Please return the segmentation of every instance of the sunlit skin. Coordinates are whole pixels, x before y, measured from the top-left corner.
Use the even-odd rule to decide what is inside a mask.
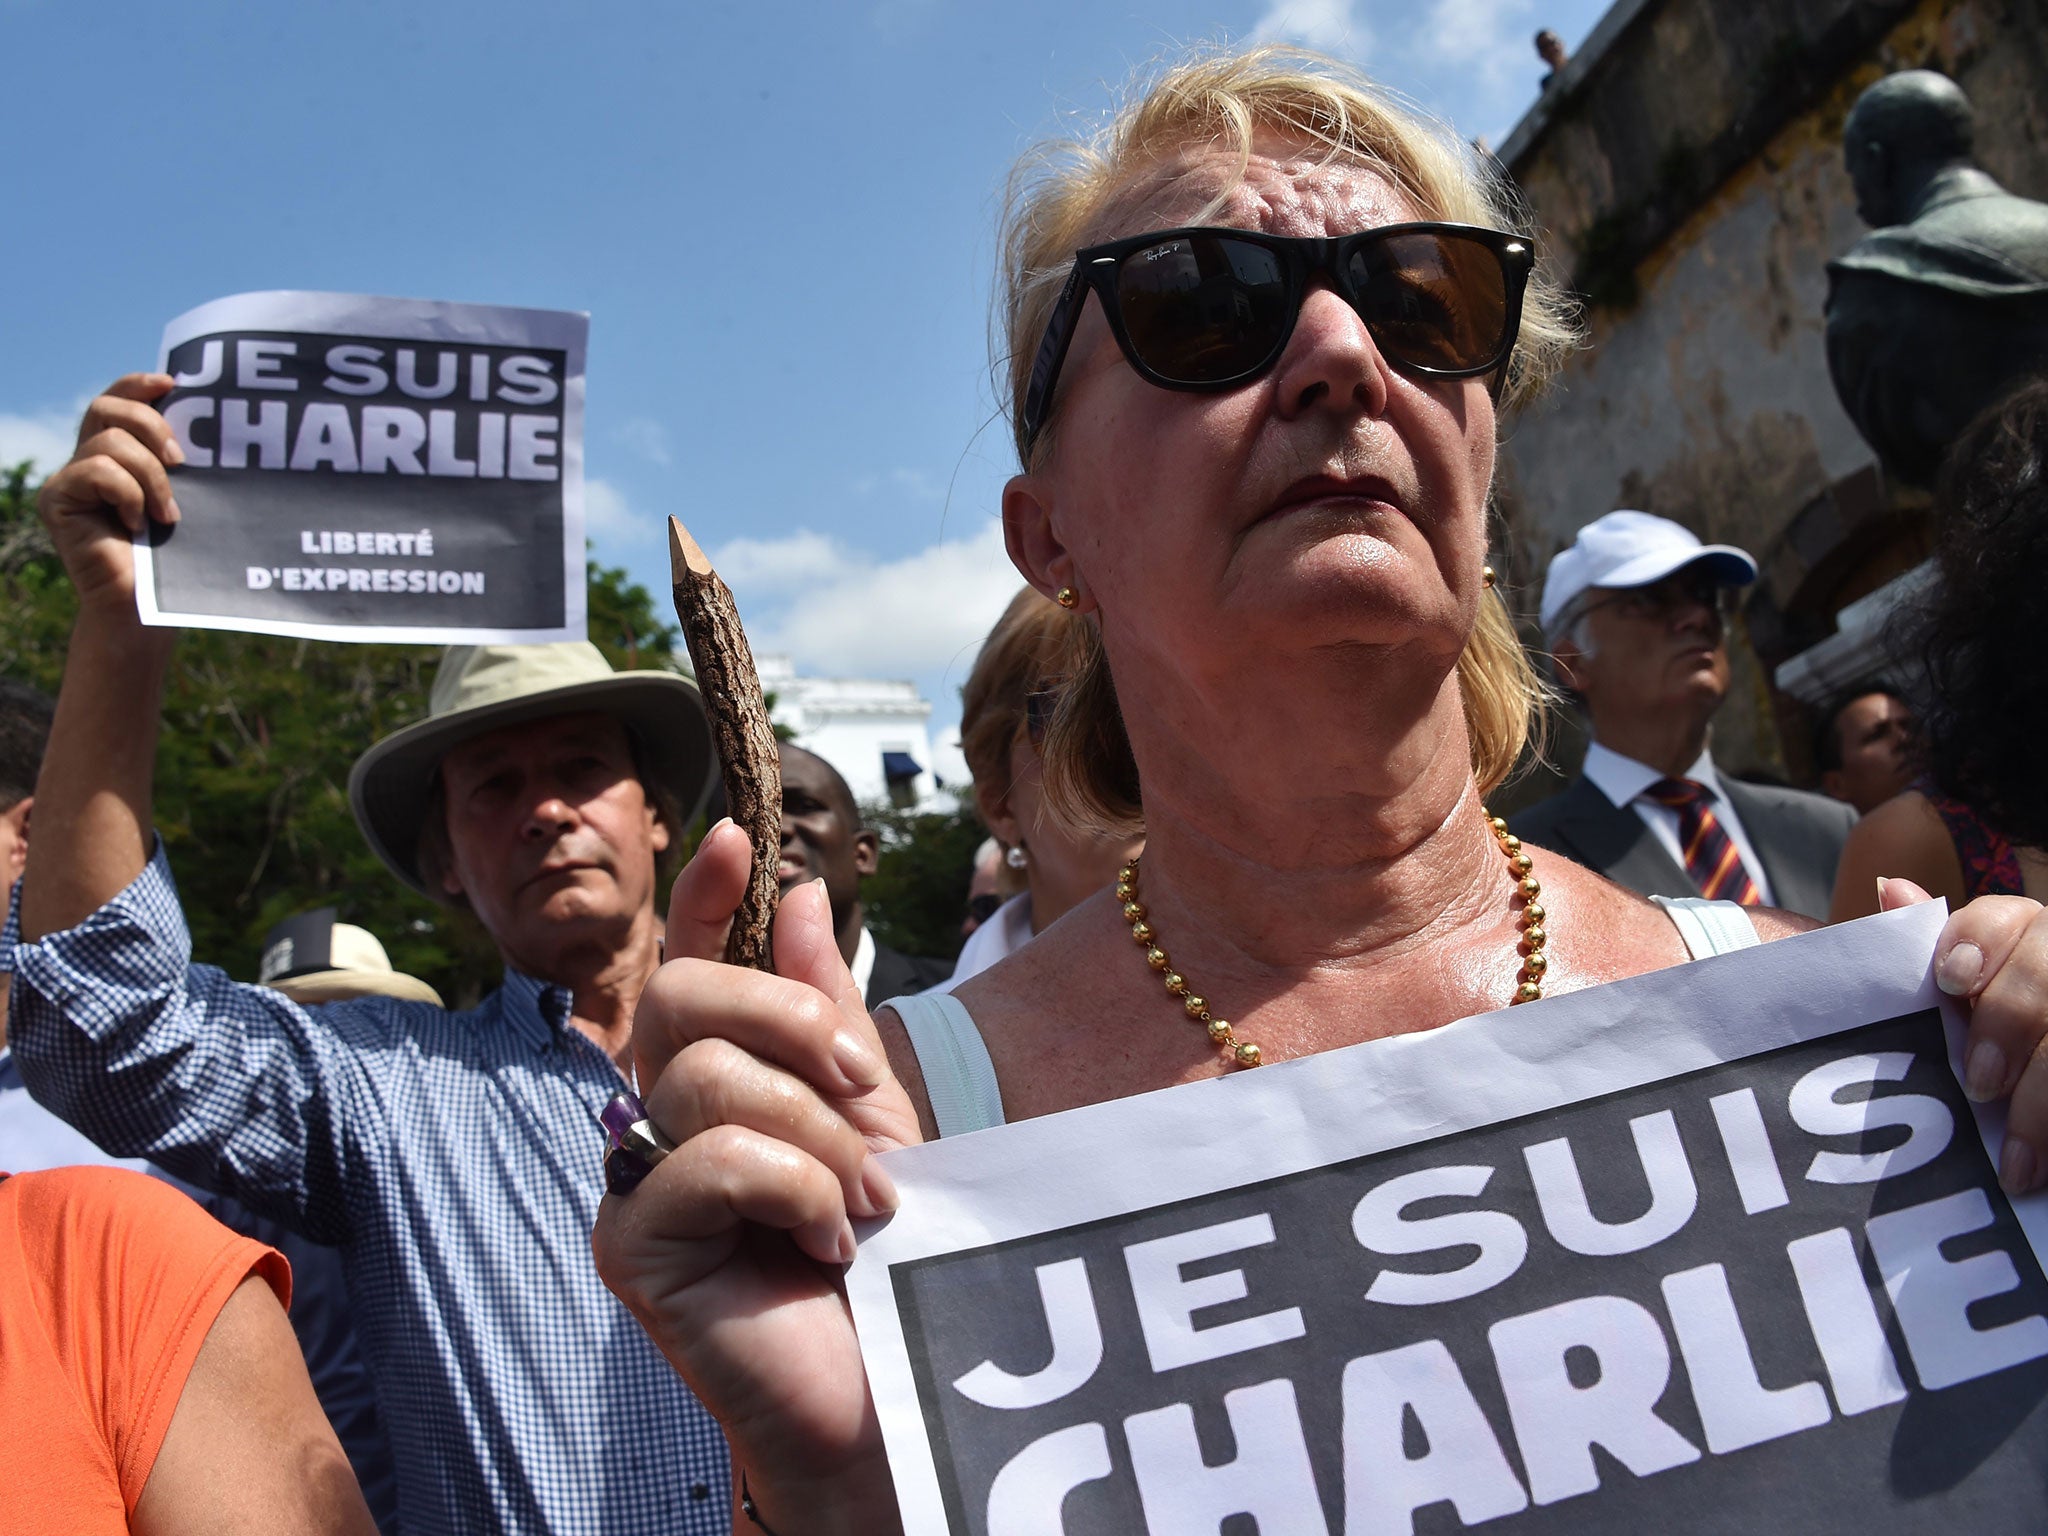
[[[1592,589],[1585,621],[1594,650],[1590,656],[1569,638],[1560,639],[1553,648],[1562,679],[1581,699],[1595,739],[1612,750],[1672,777],[1686,773],[1704,749],[1709,722],[1728,692],[1730,676],[1723,621],[1713,603],[1685,588],[1699,585],[1682,571],[1643,592],[1641,601],[1629,590]]]
[[[466,899],[513,968],[572,990],[576,1025],[620,1060],[629,1048],[632,1011],[645,980],[659,962],[660,924],[653,907],[655,861],[670,836],[642,791],[625,728],[608,714],[583,713],[523,722],[472,738],[452,748],[441,763],[446,821],[452,856],[442,886],[450,896]]]

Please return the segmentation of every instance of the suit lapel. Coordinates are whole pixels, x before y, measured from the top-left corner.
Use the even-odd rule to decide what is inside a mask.
[[[1789,814],[1781,801],[1735,779],[1722,778],[1721,789],[1736,814],[1770,884],[1773,905],[1825,919],[1834,873],[1832,867],[1816,882],[1811,865],[1811,830],[1799,817]]]
[[[1698,894],[1697,886],[1631,807],[1615,807],[1596,786],[1581,776],[1566,793],[1567,804],[1561,807],[1557,823],[1559,839],[1571,845],[1567,850],[1588,867],[1641,894]]]
[[[902,994],[906,989],[908,966],[903,956],[891,949],[877,944],[875,959],[863,1001],[869,1008]]]

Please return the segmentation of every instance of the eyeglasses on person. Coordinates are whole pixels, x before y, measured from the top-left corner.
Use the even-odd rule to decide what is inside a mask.
[[[1183,391],[1221,391],[1259,376],[1275,365],[1290,338],[1311,280],[1321,275],[1359,315],[1382,354],[1406,372],[1450,380],[1494,373],[1497,390],[1516,340],[1534,250],[1523,236],[1458,223],[1420,222],[1390,225],[1333,237],[1291,237],[1231,228],[1194,227],[1150,233],[1082,249],[1053,309],[1034,361],[1023,410],[1023,439],[1027,455],[1046,423],[1059,373],[1090,291],[1098,296],[1112,333],[1133,369],[1154,386]]]
[[[1689,607],[1704,606],[1719,620],[1725,621],[1734,609],[1733,589],[1704,566],[1693,566],[1643,586],[1610,590],[1581,604],[1577,617],[1606,609],[1625,619],[1662,623]]]

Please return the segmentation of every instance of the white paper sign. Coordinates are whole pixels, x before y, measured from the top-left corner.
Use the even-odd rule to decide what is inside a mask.
[[[158,404],[187,454],[171,481],[184,520],[170,529],[153,522],[136,542],[138,605],[144,623],[340,640],[428,643],[532,642],[586,638],[582,425],[587,318],[585,314],[308,292],[265,292],[226,297],[188,312],[165,327],[161,365],[178,383]]]
[[[1539,1532],[2039,1530],[2048,1486],[2048,1213],[2040,1196],[2008,1204],[1992,1171],[2003,1111],[1970,1106],[1954,1071],[1962,1020],[1929,975],[1944,908],[1933,903],[1447,1026],[889,1154],[902,1209],[865,1231],[847,1282],[908,1532],[990,1536],[1344,1536],[1466,1529]]]

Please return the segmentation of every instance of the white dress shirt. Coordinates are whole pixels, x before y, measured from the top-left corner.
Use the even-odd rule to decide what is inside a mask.
[[[967,937],[950,978],[928,990],[934,993],[950,994],[959,984],[989,968],[1030,941],[1035,936],[1030,895],[1028,891],[1006,901]]]
[[[1633,809],[1682,870],[1685,866],[1678,811],[1646,798],[1645,791],[1666,776],[1660,771],[1618,753],[1595,741],[1588,745],[1582,772],[1614,805]],[[1733,805],[1727,800],[1709,750],[1705,749],[1683,775],[1709,790],[1716,819],[1730,837],[1765,906],[1776,904],[1769,879]]]
[[[876,945],[868,928],[863,924],[857,944],[856,953],[848,967],[858,996],[865,997],[876,959]]]

